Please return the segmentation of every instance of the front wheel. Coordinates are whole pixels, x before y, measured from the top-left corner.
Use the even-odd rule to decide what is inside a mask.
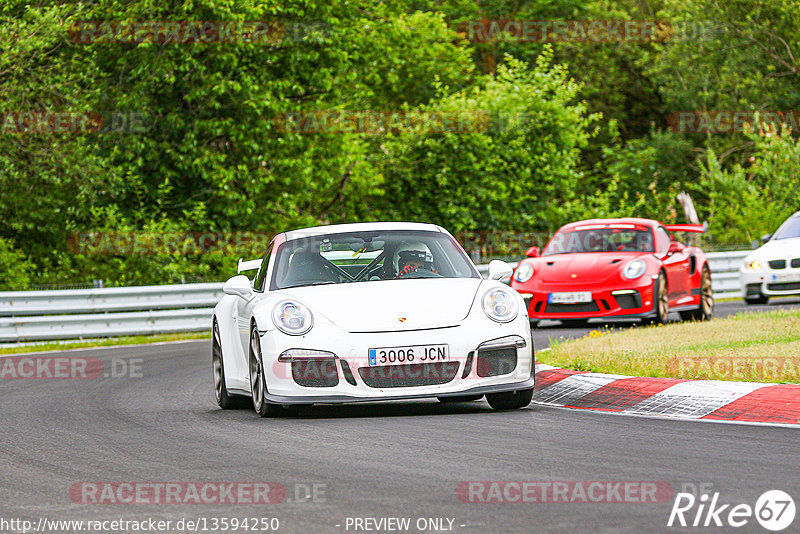
[[[243,398],[229,393],[226,386],[220,335],[217,321],[214,319],[212,330],[212,368],[216,403],[224,410],[242,407]]]
[[[714,305],[714,299],[711,284],[711,276],[708,268],[704,268],[701,278],[700,291],[701,300],[700,305],[697,309],[680,312],[681,319],[685,320],[704,321],[710,319],[713,313]]]
[[[267,402],[265,398],[266,388],[266,381],[261,358],[260,340],[257,329],[253,327],[251,333],[249,356],[249,371],[253,406],[257,414],[262,417],[267,417],[275,414],[279,406]]]
[[[669,297],[666,277],[663,271],[659,273],[658,278],[655,284],[654,296],[655,306],[654,315],[645,319],[644,322],[647,324],[664,324],[668,321],[669,309]]]
[[[489,404],[494,410],[501,411],[519,409],[528,406],[531,402],[534,390],[533,388],[507,392],[487,394],[486,398]]]

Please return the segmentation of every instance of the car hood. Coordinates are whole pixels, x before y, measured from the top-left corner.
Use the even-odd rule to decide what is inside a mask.
[[[593,282],[603,281],[617,275],[628,262],[634,259],[649,255],[652,253],[612,252],[607,253],[585,253],[563,254],[542,257],[536,262],[534,278],[544,282],[562,282],[572,280],[574,275],[574,281]]]
[[[479,278],[428,279],[417,279],[378,281],[292,288],[280,291],[288,298],[295,298],[308,307],[316,314],[321,314],[336,326],[348,332],[374,332],[397,331],[454,326],[463,321],[469,313],[482,282]]]
[[[772,259],[783,259],[800,258],[800,238],[790,238],[786,239],[773,240],[768,242],[755,251],[748,255],[747,259],[751,259],[760,258],[768,261]]]

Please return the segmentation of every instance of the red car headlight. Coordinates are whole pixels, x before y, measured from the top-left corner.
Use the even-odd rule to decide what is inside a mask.
[[[634,259],[626,264],[622,271],[623,277],[632,280],[641,277],[645,273],[647,268],[646,264],[643,260],[639,259]]]
[[[534,271],[533,267],[527,263],[521,263],[517,268],[514,274],[514,280],[521,283],[527,282],[533,275]]]

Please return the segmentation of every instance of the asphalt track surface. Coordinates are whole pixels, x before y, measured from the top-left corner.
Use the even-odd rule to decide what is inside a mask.
[[[694,486],[720,492],[720,503],[754,503],[760,494],[769,489],[784,489],[800,504],[800,439],[796,429],[624,416],[530,405],[528,409],[503,413],[493,412],[484,401],[445,405],[430,401],[307,407],[295,416],[261,420],[249,409],[222,411],[215,406],[212,390],[209,341],[71,351],[69,355],[99,357],[107,370],[113,361],[141,359],[141,376],[84,380],[0,380],[0,519],[165,519],[231,517],[278,517],[281,532],[368,532],[346,527],[348,518],[410,517],[413,532],[418,518],[453,518],[452,532],[474,533],[527,532],[657,532],[683,530],[666,528],[673,500],[659,503],[470,503],[459,500],[455,490],[462,481],[664,481],[677,491]],[[268,505],[126,504],[81,504],[71,501],[69,487],[85,481],[142,482],[166,481],[279,482],[287,487],[288,501]],[[555,327],[536,329],[537,349],[549,336],[582,335],[586,330]],[[324,491],[315,502],[298,502],[294,493],[314,484]],[[737,312],[743,305],[719,303],[718,316]],[[753,518],[740,532],[762,531]],[[800,532],[800,515],[786,532]]]

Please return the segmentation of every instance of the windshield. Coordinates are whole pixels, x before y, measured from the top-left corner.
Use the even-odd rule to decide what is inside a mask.
[[[395,230],[333,234],[302,238],[285,242],[278,248],[270,289],[281,289],[303,286],[389,280],[430,278],[481,278],[461,247],[451,236],[440,232]]]
[[[651,229],[644,227],[637,227],[632,225],[592,225],[583,227],[579,226],[566,231],[560,231],[556,233],[543,251],[542,256],[571,253],[614,252],[654,252],[654,245]]]
[[[796,213],[784,222],[775,233],[773,239],[787,239],[800,237],[800,213]]]

